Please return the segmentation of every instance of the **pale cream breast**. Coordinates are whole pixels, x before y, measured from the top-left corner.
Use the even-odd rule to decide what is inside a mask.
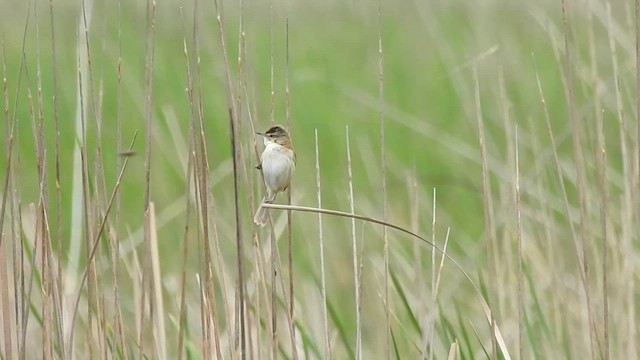
[[[292,150],[272,142],[266,145],[266,147],[261,157],[262,169],[266,186],[273,191],[283,191],[289,186],[291,175],[295,167],[294,155]]]

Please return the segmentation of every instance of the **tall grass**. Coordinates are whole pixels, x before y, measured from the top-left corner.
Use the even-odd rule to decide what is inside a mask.
[[[118,2],[50,0],[0,3],[0,40],[2,44],[3,161],[0,166],[0,358],[317,359],[638,358],[638,226],[640,222],[639,5],[602,0],[446,2],[325,2],[321,4],[243,1]],[[269,206],[271,223],[262,230],[250,222],[265,189],[257,165],[262,146],[254,134],[276,122],[289,127],[298,159],[291,190]]]

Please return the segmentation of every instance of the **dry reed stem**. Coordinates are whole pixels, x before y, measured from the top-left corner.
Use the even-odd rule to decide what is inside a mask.
[[[6,200],[10,197],[9,210],[11,221],[11,237],[13,265],[13,287],[14,311],[11,316],[4,318],[11,320],[15,327],[15,332],[4,333],[5,339],[9,335],[8,341],[14,344],[19,358],[25,358],[25,332],[28,314],[25,295],[24,258],[24,248],[21,243],[19,232],[22,226],[22,219],[20,210],[18,190],[16,184],[15,167],[13,163],[13,154],[14,132],[17,120],[17,106],[20,93],[20,87],[24,65],[25,57],[21,55],[16,86],[16,96],[12,115],[9,114],[9,92],[6,61],[6,47],[3,39],[3,86],[4,112],[8,137],[8,149],[7,154],[8,158],[2,208],[6,210]],[[30,12],[28,10],[23,34],[22,45],[22,53],[24,54]],[[0,234],[0,246],[4,243],[4,238]],[[5,215],[1,215],[0,221],[3,225]],[[32,2],[29,2],[29,10]]]
[[[204,132],[204,120],[202,111],[198,111],[198,120],[200,129],[199,136],[196,141],[199,146],[195,153],[196,157],[195,168],[197,179],[198,193],[200,197],[200,218],[202,229],[202,236],[204,259],[204,289],[205,303],[204,321],[206,325],[203,330],[205,336],[204,345],[208,352],[213,347],[218,358],[222,356],[221,351],[218,326],[218,313],[214,290],[214,262],[211,255],[211,237],[213,232],[213,241],[215,245],[217,259],[216,263],[220,264],[221,260],[218,248],[218,240],[215,229],[215,215],[213,207],[213,197],[211,193],[210,175],[208,159],[206,149],[206,140]],[[220,265],[217,270],[221,275],[220,283],[224,283],[222,267]],[[226,298],[226,288],[222,285],[223,294]],[[202,99],[199,97],[198,102],[201,108]],[[230,339],[232,334],[229,332]],[[206,356],[213,356],[209,354]]]
[[[409,200],[411,208],[411,223],[410,227],[411,231],[418,233],[420,228],[420,191],[418,183],[418,178],[415,162],[411,171],[407,178],[407,184]],[[426,272],[423,267],[423,248],[416,241],[413,245],[413,261],[415,277],[414,281],[414,285],[419,298],[425,298],[428,296],[424,284],[426,284],[425,274]],[[429,320],[428,316],[430,304],[421,303],[416,310],[416,318],[420,320],[419,329],[426,329],[429,325]],[[428,346],[432,341],[432,337],[425,332],[421,330],[422,339],[417,348],[422,354],[429,354]],[[430,356],[425,358],[431,360]],[[435,242],[432,235],[432,242]]]
[[[251,110],[249,106],[249,100],[246,89],[247,78],[245,68],[246,68],[247,58],[245,26],[245,12],[244,1],[240,0],[240,17],[238,33],[238,62],[237,77],[238,87],[236,108],[238,112],[237,118],[239,122],[238,129],[239,133],[238,138],[243,140],[247,135],[242,131],[246,129],[242,126],[242,122],[245,117],[245,111],[252,127]],[[240,143],[240,156],[245,183],[248,189],[253,189],[254,180],[252,173],[253,167],[247,155],[250,151],[245,152],[245,147],[242,141]],[[252,329],[260,327],[255,325],[254,320],[249,312],[246,317],[247,339],[249,355],[250,360],[255,358],[255,347],[252,346],[254,338]],[[253,191],[248,191],[247,202],[248,208],[251,209],[254,205]],[[247,283],[245,280],[244,287],[244,291],[247,297],[247,303],[252,304],[252,300],[247,288]],[[257,236],[255,227],[252,232],[252,239]],[[248,132],[253,138],[254,131]],[[243,101],[247,103],[246,110]],[[252,308],[249,304],[247,311]],[[244,276],[250,280],[251,276]]]
[[[447,360],[456,360],[460,352],[459,350],[459,346],[457,340],[450,345],[450,346],[447,358]]]
[[[237,137],[237,110],[234,104],[234,98],[231,80],[231,70],[229,65],[227,49],[223,24],[221,4],[216,0],[215,5],[217,15],[216,18],[218,26],[220,43],[224,61],[227,98],[229,121],[229,126],[233,163],[234,196],[236,237],[237,269],[237,294],[238,298],[237,310],[239,322],[239,333],[237,336],[240,340],[240,358],[246,359],[246,341],[245,304],[246,302],[244,290],[244,270],[243,260],[244,258],[242,240],[242,227],[240,214],[239,195],[239,147]]]
[[[58,97],[57,59],[55,29],[53,4],[53,0],[49,0],[49,14],[51,37],[51,56],[52,66],[51,70],[52,82],[52,94],[54,126],[54,150],[55,172],[55,201],[56,217],[55,222],[57,245],[57,254],[63,254],[62,239],[62,218],[60,176],[60,141]],[[56,320],[58,339],[57,337],[59,355],[63,358],[66,358],[64,342],[64,321],[62,311],[62,295],[61,291],[62,287],[62,269],[61,265],[62,261],[58,261],[56,265],[55,274],[55,281],[53,285],[54,295],[54,308]]]
[[[242,122],[244,118],[243,94],[247,104],[246,112],[251,130],[249,134],[255,134],[247,90],[246,65],[247,54],[246,47],[246,38],[244,21],[245,15],[244,1],[240,0],[240,5],[238,40],[237,79],[238,92],[236,98],[236,108],[238,112],[239,128],[239,139],[244,138]],[[260,340],[260,326],[254,326],[254,319],[251,312],[247,313],[247,338],[249,355],[249,359],[262,358],[259,350],[256,355],[257,343],[254,345],[254,335],[253,330],[256,330],[256,340]],[[245,281],[245,292],[247,297],[248,307],[249,311],[255,311],[259,323],[260,319],[260,294],[258,290],[255,294],[257,298],[254,300],[252,295],[249,292]],[[243,166],[242,168],[245,182],[251,190],[253,187],[253,177],[251,173],[252,166]],[[247,204],[249,209],[253,209],[254,203],[254,195],[252,191],[248,191]],[[245,154],[245,149],[241,141],[240,150],[241,164],[247,164],[247,157]],[[254,226],[251,237],[255,241],[257,241],[257,230]],[[254,263],[258,263],[257,254],[253,251]],[[252,273],[245,277],[250,282],[252,278]],[[257,155],[257,147],[254,140],[254,148]],[[258,303],[256,306],[254,301]]]
[[[431,301],[430,305],[432,314],[428,317],[426,327],[422,340],[423,344],[420,349],[422,354],[427,354],[424,358],[433,359],[434,355],[435,327],[436,316],[438,315],[437,298],[444,261],[450,234],[450,228],[447,228],[444,245],[442,251],[443,255],[440,260],[440,264],[436,268],[436,256],[435,258],[436,249],[431,247],[432,255],[430,259],[431,263],[431,269],[432,273],[431,278]],[[436,188],[433,188],[431,230],[431,243],[436,244],[436,208]],[[414,251],[419,251],[419,248]]]
[[[42,78],[40,60],[40,51],[39,28],[37,12],[37,7],[34,7],[34,13],[36,28],[36,42],[37,46],[36,55],[36,66],[38,109],[38,115],[37,132],[35,140],[39,173],[40,192],[39,192],[37,221],[41,239],[41,258],[40,262],[41,270],[41,307],[43,321],[42,324],[43,332],[42,353],[45,358],[49,358],[53,357],[54,349],[54,341],[60,339],[60,332],[56,332],[52,334],[54,326],[54,308],[53,286],[56,276],[52,269],[51,245],[51,241],[48,221],[48,197],[46,157],[46,147],[44,135],[44,121],[42,87]]]
[[[635,0],[635,50],[636,90],[636,126],[637,130],[636,139],[636,148],[635,150],[637,158],[634,187],[636,191],[635,201],[635,221],[636,229],[640,224],[640,0]],[[630,308],[628,333],[630,339],[637,339],[637,328],[635,325],[636,307],[635,303],[632,299],[629,303]],[[632,279],[628,290],[630,300],[634,297],[633,293],[635,290],[635,280]],[[629,341],[629,354],[637,353],[637,349],[632,348],[636,341]]]
[[[278,345],[278,334],[277,309],[276,300],[277,296],[276,279],[277,275],[276,264],[277,259],[276,255],[278,251],[277,246],[276,239],[273,227],[273,218],[271,213],[269,213],[270,240],[271,258],[271,317],[271,359],[277,359]],[[275,112],[274,57],[274,44],[273,4],[273,0],[271,0],[269,4],[270,9],[269,18],[270,48],[270,121],[272,125],[275,123]]]
[[[162,295],[162,287],[160,263],[158,248],[155,208],[154,202],[150,202],[149,207],[150,243],[150,251],[149,255],[152,273],[150,275],[152,280],[153,298],[154,308],[158,314],[154,320],[153,337],[155,340],[155,347],[156,357],[162,360],[167,359],[166,336],[164,316],[165,312],[164,303]]]
[[[322,220],[322,213],[318,213],[318,227],[319,247],[320,259],[321,281],[322,307],[323,320],[324,350],[324,359],[327,360],[331,358],[331,351],[329,339],[328,321],[326,281],[325,269],[324,242]],[[320,165],[319,158],[318,135],[317,129],[314,130],[315,138],[315,158],[316,178],[317,198],[318,208],[322,208]]]
[[[355,298],[356,322],[356,350],[355,359],[362,359],[362,333],[361,310],[361,295],[360,290],[362,285],[359,281],[360,277],[358,269],[358,257],[355,224],[355,219],[351,218],[351,225],[352,251]],[[351,213],[355,213],[354,197],[353,192],[353,178],[351,156],[349,130],[348,125],[346,128],[346,140],[347,162],[348,177],[349,197],[349,206]]]
[[[62,241],[62,211],[61,207],[60,154],[59,106],[58,103],[58,73],[54,15],[54,11],[53,0],[49,0],[50,29],[51,33],[51,55],[52,67],[51,71],[52,79],[52,92],[54,127],[54,146],[55,168],[55,186],[56,190],[55,194],[56,220],[56,237],[58,241],[57,254],[63,254]],[[61,304],[57,305],[59,331],[61,332],[64,327]],[[61,290],[62,270],[60,260],[57,267],[58,281],[57,288]],[[60,341],[60,354],[62,358],[65,358],[64,346],[62,341]]]
[[[294,324],[295,320],[295,304],[294,281],[293,251],[292,224],[292,214],[289,210],[287,213],[287,231],[288,253],[289,287],[289,297],[288,322],[290,334],[292,356],[293,360],[299,359],[296,343],[296,333]],[[289,74],[290,70],[289,65],[289,21],[287,17],[285,24],[285,115],[287,127],[290,134],[292,133],[291,122],[291,99],[289,81]],[[292,190],[293,186],[289,186],[286,193],[287,199],[287,204],[291,206]]]
[[[447,250],[448,244],[450,237],[450,231],[452,229],[448,226],[443,247],[443,255],[441,256],[439,265],[436,271],[434,268],[435,278],[435,284],[433,288],[433,297],[432,302],[434,309],[438,308],[437,307],[437,296],[439,291],[442,272],[444,264],[445,256]],[[434,329],[436,309],[434,310],[434,314],[431,318],[430,330],[431,334],[430,351],[429,355],[431,359],[433,356],[433,334],[435,333]]]
[[[213,186],[209,163],[205,130],[205,119],[201,67],[199,24],[197,5],[194,9],[194,18],[193,39],[195,46],[196,67],[198,94],[197,111],[200,141],[195,143],[200,145],[200,150],[202,165],[202,174],[207,193],[207,213],[211,214],[206,218],[212,223],[207,226],[211,229],[208,234],[212,234],[215,253],[215,264],[218,275],[225,315],[227,319],[231,319],[231,308],[228,301],[227,282],[226,270],[223,263],[220,246],[220,242],[215,205],[212,190]],[[240,254],[238,267],[240,299],[245,299],[244,272],[244,251],[240,240],[240,249],[236,248]],[[205,258],[209,274],[208,293],[212,298],[211,302],[215,308],[215,299],[213,277],[211,264],[213,261],[209,255]],[[213,330],[215,351],[221,357],[221,346],[219,330],[219,326],[215,326]],[[242,320],[246,311],[244,306],[235,308],[241,312],[239,319]],[[217,311],[211,314],[214,324],[218,324]],[[234,336],[238,334],[226,331],[230,344]],[[232,93],[228,100],[233,110]],[[206,251],[210,254],[210,245],[206,243]],[[233,349],[229,347],[229,355],[233,356]],[[239,321],[243,327],[247,327],[244,321]],[[227,78],[230,87],[230,74]],[[222,26],[222,17],[218,24]],[[234,179],[237,173],[234,172]],[[246,303],[242,300],[241,304]]]
[[[155,51],[156,16],[157,6],[156,0],[149,0],[146,2],[147,10],[146,33],[145,42],[145,134],[144,197],[144,211],[143,240],[146,251],[151,252],[151,220],[150,216],[151,192],[150,186],[151,180],[151,162],[153,127],[153,90]],[[155,317],[159,315],[155,313],[152,301],[153,285],[152,281],[149,277],[152,272],[149,257],[145,256],[143,260],[143,270],[142,279],[143,285],[142,302],[142,306],[145,306],[149,300],[149,326],[153,326],[155,322]],[[139,356],[143,356],[144,352],[144,344],[140,338]],[[145,312],[141,311],[141,317],[142,325],[145,326]],[[152,338],[152,347],[156,347],[156,339]],[[149,329],[144,330],[151,332],[153,328]]]
[[[121,200],[121,195],[119,191],[115,199],[114,230],[114,235],[110,238],[110,242],[112,257],[112,261],[111,265],[112,269],[113,287],[113,306],[115,330],[116,348],[125,349],[125,340],[124,327],[122,319],[122,307],[118,282],[120,258],[119,239]],[[123,167],[124,156],[120,155],[123,151],[122,116],[122,23],[121,0],[118,0],[118,56],[116,72],[117,72],[117,88],[116,131],[117,163],[116,172],[119,173]],[[121,353],[127,358],[128,352],[124,351]]]
[[[447,253],[446,253],[450,236],[451,228],[449,227],[448,226],[443,247],[443,253],[440,259],[440,263],[437,269],[435,281],[434,291],[435,295],[434,294],[434,299],[437,299],[438,291],[439,293],[440,284],[444,262]]]
[[[253,239],[253,255],[256,265],[257,272],[255,273],[256,289],[256,299],[257,303],[253,306],[256,310],[256,319],[262,319],[260,313],[261,308],[260,297],[260,291],[261,289],[265,299],[269,298],[266,281],[266,265],[264,253],[262,247],[260,247],[258,233],[254,228],[252,239]],[[256,134],[251,108],[252,107],[248,106],[247,116],[251,134]],[[255,137],[253,135],[253,146],[256,163],[260,163],[260,155]],[[252,213],[255,212],[252,192],[250,192],[248,199],[250,202],[249,208],[252,209]],[[256,341],[259,342],[261,338],[261,326],[256,326]],[[249,98],[246,84],[246,80],[242,85],[242,89],[247,99]],[[272,308],[267,307],[267,318],[271,319]],[[256,358],[262,359],[262,351],[258,348]],[[249,177],[251,187],[253,189],[253,177]],[[246,49],[243,44],[243,53],[246,58]],[[262,179],[262,171],[259,171],[260,176]],[[264,180],[260,182],[264,187]],[[245,39],[244,33],[242,38]]]
[[[272,349],[272,355],[276,360],[278,351],[282,351],[278,334],[277,311],[278,300],[277,291],[277,279],[279,279],[283,296],[286,294],[282,276],[278,277],[279,274],[282,274],[282,268],[279,248],[277,244],[277,235],[275,229],[275,225],[273,221],[273,217],[271,213],[269,213],[269,233],[270,239],[269,243],[271,252],[270,254],[271,276],[271,281],[270,285],[271,291],[271,322],[273,333],[272,331],[271,338],[274,346]],[[288,307],[285,306],[286,312],[288,315]]]
[[[275,101],[274,68],[274,41],[273,6],[273,0],[270,0],[269,7],[270,7],[269,20],[270,44],[270,119],[272,126],[275,122]]]
[[[87,77],[82,75],[89,71],[85,67],[88,62],[83,61],[88,55],[88,51],[81,51],[80,47],[81,41],[80,33],[82,28],[78,24],[77,44],[77,64],[79,107],[79,116],[76,120],[76,132],[79,144],[75,147],[77,158],[77,164],[74,160],[74,172],[75,180],[79,181],[78,187],[74,189],[74,197],[78,199],[80,208],[77,227],[78,231],[78,241],[75,262],[79,264],[80,252],[81,230],[84,231],[84,237],[87,242],[92,239],[90,231],[90,224],[88,200],[89,194],[87,181],[86,138],[86,112],[85,100],[87,93]],[[86,244],[85,251],[87,267],[86,274],[89,276],[87,290],[87,328],[88,348],[89,356],[93,356],[92,329],[92,314],[94,294],[93,288],[92,275],[93,263],[90,258],[90,244]],[[72,354],[74,337],[73,328],[76,320],[72,318],[68,353]],[[78,306],[73,309],[74,314],[79,311]],[[85,14],[82,21],[86,24],[87,18]],[[80,297],[78,295],[78,305]],[[75,261],[73,257],[71,261]]]
[[[64,291],[66,296],[71,295],[75,290],[79,268],[83,225],[82,222],[83,217],[82,212],[82,192],[83,187],[82,178],[82,169],[80,149],[80,144],[75,142],[73,152],[72,178],[71,197],[71,219],[70,228],[69,251],[67,265],[65,270]],[[88,52],[82,50],[86,43],[81,41],[82,22],[79,21],[77,25],[76,44],[77,58],[77,76],[76,109],[74,129],[74,134],[76,139],[84,139],[84,121],[86,109],[84,105],[84,101],[88,87],[86,76],[82,75],[87,73],[87,64],[86,57]],[[83,16],[81,21],[89,21],[84,26],[88,29],[91,25],[91,17]],[[67,350],[72,351],[72,344],[67,344]],[[68,324],[65,329],[71,329],[72,325]],[[82,7],[87,6],[83,0]],[[93,2],[89,2],[90,7]],[[68,355],[72,354],[68,351]]]
[[[559,158],[557,149],[558,149],[553,131],[551,125],[551,121],[544,94],[535,58],[533,56],[534,68],[536,76],[536,81],[544,116],[545,122],[551,145],[555,168],[558,179],[558,183],[560,187],[564,207],[565,215],[567,218],[577,257],[579,261],[581,261],[580,246],[578,238],[573,221],[571,218],[571,210]]]
[[[17,300],[12,301],[12,297],[9,277],[7,268],[10,257],[9,247],[15,248],[18,244],[5,242],[4,228],[7,205],[7,200],[10,194],[10,181],[12,173],[12,169],[14,137],[14,127],[15,122],[11,122],[9,114],[9,101],[8,86],[5,50],[3,41],[3,59],[2,63],[3,71],[3,93],[4,113],[6,121],[7,144],[6,145],[6,156],[7,162],[5,170],[5,176],[2,194],[2,204],[0,207],[0,284],[0,302],[1,306],[4,350],[4,355],[8,359],[14,359],[14,348],[16,347],[18,340],[17,336],[18,332],[16,328],[17,324],[16,313],[10,310],[16,307]],[[15,256],[12,262],[17,263]],[[18,275],[14,273],[14,278]]]
[[[116,195],[119,191],[124,173],[128,162],[128,158],[126,158],[123,164],[123,166],[120,172],[104,214],[99,224],[95,237],[89,247],[89,250],[87,258],[89,264],[93,261],[105,226]],[[78,289],[78,293],[74,303],[72,318],[70,324],[69,336],[67,353],[72,355],[73,351],[74,328],[75,330],[76,319],[79,309],[79,305],[82,293],[82,289],[87,279],[90,267],[88,265],[86,270],[83,273]],[[132,140],[129,150],[132,150],[137,135],[136,131]]]
[[[379,100],[380,142],[380,154],[382,189],[383,207],[383,219],[387,221],[387,191],[386,168],[385,131],[384,91],[384,58],[382,38],[382,7],[381,0],[378,0],[378,80]],[[391,332],[389,286],[389,246],[387,228],[383,225],[384,261],[384,295],[385,325],[386,332],[385,337],[385,359],[391,359]]]
[[[37,221],[35,204],[31,203],[28,205],[29,209],[30,219],[26,223],[22,223],[22,231],[26,230],[28,225],[32,225],[33,229],[31,235],[30,242],[27,247],[26,251],[21,254],[23,260],[25,265],[20,270],[28,274],[28,280],[22,275],[22,292],[20,295],[25,297],[22,303],[23,307],[22,312],[22,339],[19,358],[25,358],[27,347],[27,333],[29,322],[34,311],[31,306],[33,299],[33,286],[34,278],[39,277],[40,274],[37,269],[36,264],[39,237],[37,224],[34,223]]]
[[[192,108],[193,116],[198,120],[196,129],[200,133],[194,134],[195,154],[194,164],[199,198],[200,218],[201,223],[204,258],[204,299],[202,311],[204,316],[202,320],[203,325],[202,329],[204,337],[203,344],[203,350],[209,358],[213,350],[218,358],[222,358],[222,353],[219,330],[218,313],[214,289],[214,262],[211,256],[211,242],[213,241],[216,256],[217,272],[219,276],[222,296],[226,318],[231,319],[229,311],[225,281],[225,274],[220,253],[215,211],[213,199],[211,179],[206,142],[200,54],[200,42],[198,14],[198,2],[195,0],[193,16],[193,43],[196,63],[195,80],[188,71],[193,87],[193,82],[197,81],[197,106]],[[231,344],[235,333],[227,332]],[[196,102],[191,91],[190,105]],[[244,280],[240,258],[240,278]],[[229,95],[229,102],[233,109],[232,95]],[[230,346],[229,353],[233,357],[234,349]],[[238,311],[244,312],[244,307],[237,306]],[[244,294],[244,287],[240,287],[239,291]],[[233,176],[236,177],[235,167]],[[244,282],[240,281],[240,285]]]
[[[583,150],[580,138],[581,131],[579,121],[576,112],[576,106],[574,98],[572,65],[572,53],[570,45],[569,36],[568,10],[566,0],[562,0],[562,15],[565,53],[564,60],[564,69],[566,80],[565,89],[569,112],[569,118],[572,131],[573,149],[580,213],[579,240],[580,248],[581,252],[580,257],[580,271],[583,288],[585,295],[588,319],[591,358],[596,359],[596,353],[602,354],[597,337],[597,330],[595,322],[593,318],[593,311],[589,281],[589,271],[587,232],[587,206],[585,171],[585,164]]]
[[[277,275],[276,264],[277,259],[276,255],[278,252],[275,233],[273,226],[273,218],[271,213],[269,213],[270,238],[269,239],[271,255],[271,267],[270,271],[271,275],[271,321],[270,325],[271,337],[270,341],[271,359],[277,359],[278,345],[278,341],[277,305],[276,302],[277,296],[276,279]],[[273,1],[271,0],[269,4],[270,11],[269,16],[270,51],[270,120],[272,126],[275,122],[275,93],[274,58],[274,44]]]
[[[637,130],[636,137],[636,160],[635,185],[636,193],[635,202],[636,226],[640,226],[640,0],[634,0],[635,8],[635,20],[635,48],[636,92],[636,126]]]
[[[606,360],[610,358],[609,324],[608,259],[608,240],[609,204],[606,145],[604,115],[604,110],[600,111],[596,107],[597,131],[597,147],[601,155],[596,157],[596,164],[599,169],[597,174],[600,178],[600,215],[602,238],[602,291],[603,301],[602,318],[603,348],[601,351],[602,358]],[[620,91],[620,81],[618,69],[618,62],[615,43],[611,29],[613,25],[610,3],[607,3],[608,27],[609,42],[611,51],[613,69],[615,81],[616,107],[617,105],[618,117],[622,128],[624,123],[622,101]],[[626,198],[632,201],[634,194],[638,189],[633,187],[633,170],[627,170],[625,156],[623,155],[625,178],[625,190],[629,191]],[[629,204],[627,210],[629,213],[629,222],[632,227],[633,221],[633,205]],[[624,155],[626,146],[625,142],[621,141],[622,150]],[[599,97],[599,93],[594,96],[596,102]],[[629,167],[633,168],[633,164],[629,163]],[[598,69],[595,65],[593,69]],[[636,141],[640,141],[639,137]]]
[[[477,124],[482,168],[482,186],[485,233],[487,257],[489,265],[489,281],[492,288],[497,288],[497,258],[495,241],[497,237],[493,216],[493,203],[490,184],[489,173],[490,170],[487,158],[485,131],[480,98],[480,90],[479,85],[477,63],[474,61],[473,68],[475,111]],[[497,350],[496,337],[492,336],[492,359],[497,359]],[[496,332],[496,319],[492,316],[489,320],[492,335]],[[496,300],[489,298],[488,305],[490,311],[497,306]]]
[[[211,305],[207,292],[207,283],[205,279],[203,284],[202,274],[203,272],[205,277],[209,275],[209,268],[210,262],[208,262],[205,254],[205,260],[200,254],[200,262],[205,262],[196,274],[200,297],[200,320],[202,341],[202,346],[201,350],[203,358],[211,358],[211,336],[210,331],[211,323],[210,318],[212,315]],[[206,195],[202,193],[203,189],[202,181],[201,158],[197,150],[194,155],[195,157],[195,190],[197,194],[196,199],[199,218],[198,219],[201,230],[198,234],[198,242],[202,247],[204,253],[207,248],[207,229],[208,225],[206,217]]]
[[[244,12],[245,12],[244,1],[240,0],[240,6],[238,40],[237,79],[237,93],[236,108],[238,113],[237,117],[239,122],[238,129],[238,138],[241,139],[245,138],[244,127],[242,126],[245,115],[245,110],[250,123],[252,122],[248,96],[246,90],[246,85],[247,81],[245,71],[247,55],[246,48],[246,38],[244,21],[245,17]],[[253,317],[251,311],[255,309],[253,299],[247,288],[247,282],[251,280],[251,275],[244,275],[248,280],[244,282],[244,289],[247,299],[247,329],[248,357],[252,359],[256,358],[255,353],[256,347],[253,346],[254,342],[254,329],[259,332],[259,326],[255,326]],[[252,166],[246,166],[251,162],[247,160],[251,157],[246,155],[242,140],[239,147],[240,156],[245,184],[248,184],[249,189],[253,188]],[[249,210],[254,206],[254,195],[252,191],[248,191],[246,199]],[[257,237],[256,229],[254,227],[251,237],[253,238]],[[247,103],[246,110],[243,104],[243,99]],[[249,134],[253,135],[255,132],[251,131]],[[260,339],[259,334],[256,339]],[[258,297],[261,294],[257,293]],[[258,320],[261,317],[257,316]]]
[[[252,251],[254,263],[257,271],[246,278],[253,279],[256,284],[257,289],[254,294],[255,298],[249,300],[253,305],[254,316],[259,324],[262,318],[261,311],[261,284],[265,299],[267,291],[265,282],[261,279],[266,279],[265,272],[264,255],[258,241],[259,241],[258,232],[254,226],[252,233]],[[238,85],[244,96],[247,101],[247,121],[252,135],[256,133],[251,109],[247,87],[248,82],[245,69],[247,56],[246,45],[247,40],[244,30],[243,6],[244,2],[241,2],[241,15],[240,26],[241,24],[240,38],[238,66]],[[262,327],[248,324],[248,337],[250,354],[249,358],[258,360],[262,359],[262,352],[259,346],[260,343]],[[253,192],[249,190],[247,199],[248,203],[248,208],[251,209],[251,213],[255,213],[255,201]],[[260,156],[255,136],[251,136],[256,163],[260,163]],[[244,166],[246,180],[250,189],[254,189],[254,177]],[[255,329],[255,343],[253,336],[251,329]],[[240,99],[238,95],[238,106],[242,105]],[[262,171],[258,172],[262,177]],[[243,153],[242,158],[246,159]],[[250,318],[248,321],[254,320]]]
[[[284,280],[281,275],[279,278],[280,287],[281,285],[282,298],[280,299],[281,305],[284,308],[288,324],[292,324],[288,327],[290,339],[294,337],[294,326],[293,319],[289,317],[289,311],[290,307],[288,303],[288,297],[286,297],[287,291]],[[276,247],[276,262],[277,268],[275,269],[275,273],[279,274],[283,273],[282,264],[278,247]],[[294,348],[292,350],[293,355],[297,356],[297,350],[294,344]],[[272,237],[276,238],[275,230],[272,225]],[[284,349],[280,349],[281,352],[284,353]]]
[[[517,280],[518,306],[518,345],[519,359],[524,359],[524,323],[525,303],[523,277],[523,258],[522,235],[521,203],[520,180],[520,167],[519,148],[518,127],[516,123],[515,130],[515,192],[516,214],[516,227],[517,249],[518,257]]]
[[[95,352],[97,354],[101,353],[100,344],[100,332],[99,328],[100,318],[100,311],[98,294],[98,280],[95,265],[95,260],[91,253],[91,241],[93,237],[93,231],[94,217],[99,215],[92,205],[88,154],[87,150],[88,142],[88,124],[89,116],[88,109],[93,108],[93,119],[97,122],[98,116],[94,92],[92,63],[89,33],[89,24],[93,8],[93,2],[89,2],[89,16],[87,16],[87,7],[84,0],[82,0],[82,28],[78,28],[84,36],[84,49],[86,62],[86,69],[79,65],[80,100],[82,135],[80,148],[83,216],[86,246],[86,256],[88,277],[86,281],[88,293],[87,300],[87,328],[89,352],[89,357],[93,357]],[[96,188],[95,193],[99,192]]]
[[[505,168],[510,176],[508,183],[509,186],[500,187],[498,191],[499,194],[498,209],[506,209],[515,208],[515,180],[513,179],[515,172],[515,155],[514,153],[515,145],[513,144],[514,122],[511,116],[511,104],[507,92],[507,87],[504,74],[504,68],[500,66],[498,76],[498,95],[499,99],[502,124],[504,131],[504,136],[506,151],[504,158]],[[497,278],[505,279],[499,282],[509,281],[508,276],[517,272],[517,250],[514,258],[513,243],[510,241],[504,241],[510,237],[511,228],[511,222],[507,221],[506,216],[499,216],[497,227],[505,226],[502,237],[502,241],[496,240],[496,254],[497,264],[503,264],[500,272],[496,274]],[[500,286],[494,291],[497,295],[497,313],[502,314],[510,313],[513,309],[508,309],[509,305],[515,303],[517,313],[517,301],[509,301],[513,296],[510,288],[505,286]],[[516,225],[513,225],[513,233],[517,232]]]
[[[437,304],[437,294],[435,260],[435,250],[431,248],[431,271],[432,275],[431,282],[432,299],[431,303],[432,309],[432,314],[429,318],[427,331],[428,335],[425,344],[429,346],[428,353],[428,358],[433,360],[434,329]],[[436,190],[434,187],[433,192],[432,210],[431,233],[431,243],[436,244],[436,215],[437,203]]]
[[[613,22],[610,3],[607,3],[607,23],[609,46],[612,64],[615,95],[616,112],[619,128],[619,140],[622,162],[623,182],[624,186],[623,193],[623,200],[624,204],[622,212],[622,239],[630,239],[633,233],[634,209],[633,200],[635,191],[633,178],[634,166],[631,157],[628,136],[629,130],[624,116],[623,101],[620,86],[620,75],[618,67],[618,63],[617,48],[612,30]],[[603,267],[603,284],[603,307],[602,328],[604,345],[600,345],[600,334],[597,334],[599,343],[600,358],[609,358],[608,315],[608,295],[606,291],[607,273],[606,268]],[[603,151],[600,142],[600,125],[597,124],[598,133],[597,137],[598,147],[596,154]],[[602,255],[602,265],[605,266],[607,262],[606,255],[607,257],[606,246]],[[601,221],[604,221],[602,217],[603,213],[606,209],[606,203],[603,203],[600,209]],[[596,166],[599,167],[603,154],[596,156]],[[605,115],[596,109],[596,120]],[[628,289],[633,289],[632,282],[635,280],[631,279],[627,281]],[[628,249],[632,247],[629,243],[621,244],[622,248]],[[630,334],[631,338],[635,338],[632,334],[634,330],[630,329]],[[603,223],[603,231],[606,230],[606,224]],[[607,190],[604,188],[599,188],[601,192]],[[604,136],[604,127],[602,130],[602,136]],[[603,240],[607,239],[604,232],[604,236]],[[601,171],[597,171],[600,177]],[[600,183],[605,180],[601,179]]]
[[[609,199],[607,169],[607,161],[606,144],[604,122],[604,113],[598,119],[598,147],[600,150],[600,155],[598,163],[599,167],[600,187],[600,213],[602,244],[602,267],[603,277],[602,281],[603,301],[603,312],[602,316],[604,349],[603,359],[610,359],[609,322],[609,297],[608,286],[609,288],[608,277],[609,268],[608,261],[608,245]]]
[[[193,84],[190,67],[190,61],[186,39],[186,30],[184,26],[184,18],[183,9],[181,6],[181,17],[183,20],[183,56],[185,60],[189,109],[189,139],[186,176],[185,202],[185,222],[183,234],[183,241],[182,268],[180,282],[180,295],[179,312],[178,337],[178,347],[177,345],[178,360],[182,360],[184,355],[184,350],[185,333],[187,325],[186,320],[187,313],[186,300],[187,267],[189,254],[189,224],[191,212],[192,184],[196,182],[194,171],[194,154],[196,151],[196,130],[193,97]]]

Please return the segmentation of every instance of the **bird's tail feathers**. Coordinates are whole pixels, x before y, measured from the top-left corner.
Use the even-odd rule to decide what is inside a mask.
[[[268,191],[267,195],[263,199],[260,205],[255,214],[254,219],[254,223],[262,227],[266,225],[269,220],[269,209],[262,206],[263,204],[268,203],[266,204],[272,203],[275,199],[277,192]]]

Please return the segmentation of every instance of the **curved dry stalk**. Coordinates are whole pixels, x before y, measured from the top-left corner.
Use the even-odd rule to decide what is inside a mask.
[[[316,213],[356,219],[373,223],[394,229],[416,238],[433,248],[449,260],[465,277],[473,287],[480,299],[485,315],[489,321],[494,317],[478,285],[457,261],[442,249],[436,245],[431,241],[412,231],[389,222],[353,213],[347,213],[342,211],[319,208],[300,206],[273,204],[263,204],[262,206],[271,209]],[[511,359],[503,337],[499,328],[496,323],[492,330],[503,357],[507,360]]]

